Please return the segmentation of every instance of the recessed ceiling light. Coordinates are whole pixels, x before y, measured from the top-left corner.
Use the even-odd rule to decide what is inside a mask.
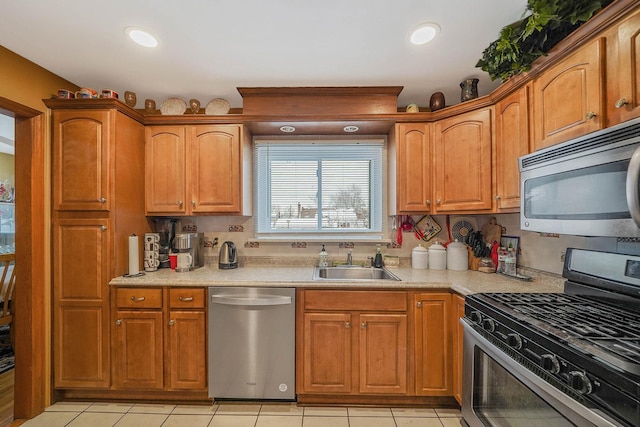
[[[434,23],[426,23],[420,25],[412,30],[410,37],[410,42],[416,45],[420,45],[425,44],[434,39],[440,31],[440,27]]]
[[[349,126],[345,126],[343,129],[344,132],[351,133],[357,132],[359,129],[359,127],[358,126],[350,125]]]
[[[291,133],[296,131],[295,127],[287,125],[280,127],[280,131],[286,133]]]
[[[149,33],[139,28],[131,27],[125,28],[125,33],[136,43],[144,47],[157,47],[158,43],[155,37]]]

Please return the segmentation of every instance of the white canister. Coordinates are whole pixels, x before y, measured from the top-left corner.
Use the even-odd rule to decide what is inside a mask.
[[[469,263],[468,262],[468,252],[465,244],[461,243],[461,242],[456,241],[449,244],[447,248],[447,269],[452,270],[456,270],[461,271],[468,270]]]
[[[430,246],[428,251],[429,255],[428,259],[429,269],[436,270],[445,270],[447,266],[447,255],[446,250],[444,246],[438,243],[435,243]]]
[[[412,268],[417,269],[427,269],[429,264],[429,254],[426,248],[425,248],[420,244],[412,250]]]

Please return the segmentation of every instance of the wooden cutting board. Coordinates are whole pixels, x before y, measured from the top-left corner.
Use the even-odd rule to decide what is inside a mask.
[[[502,227],[497,224],[493,224],[490,222],[482,227],[482,234],[484,242],[488,244],[492,244],[495,240],[500,243],[502,232]]]

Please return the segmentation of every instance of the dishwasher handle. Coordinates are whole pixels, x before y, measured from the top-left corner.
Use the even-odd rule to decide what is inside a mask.
[[[216,304],[242,306],[266,306],[287,305],[292,303],[292,298],[289,296],[273,296],[251,297],[246,297],[238,295],[211,295],[211,302]]]

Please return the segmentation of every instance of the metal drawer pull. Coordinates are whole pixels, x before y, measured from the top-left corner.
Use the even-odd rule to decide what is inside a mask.
[[[179,299],[180,301],[185,302],[190,302],[194,300],[194,297],[186,297],[180,296]]]
[[[106,202],[106,199],[104,198],[100,198],[99,201],[102,205],[103,204]]]
[[[617,100],[615,104],[615,108],[619,109],[629,104],[629,102],[624,98],[620,98],[622,99]]]
[[[597,115],[595,112],[588,112],[586,115],[586,120],[590,120],[594,119]]]
[[[175,322],[176,321],[172,319],[172,320],[169,321],[169,326],[174,326]]]
[[[368,323],[365,322],[361,323],[361,327],[362,329],[366,329],[367,328],[367,324]]]
[[[345,328],[348,329],[349,329],[351,325],[350,326],[350,322],[345,322]]]
[[[117,326],[121,325],[122,321],[123,320],[119,319],[115,321],[116,325],[119,325]]]
[[[107,229],[107,227],[103,225],[100,227],[101,232],[102,231],[106,231]]]
[[[131,301],[137,302],[141,302],[145,300],[146,299],[143,295],[143,297],[138,297],[132,296],[131,299]]]

